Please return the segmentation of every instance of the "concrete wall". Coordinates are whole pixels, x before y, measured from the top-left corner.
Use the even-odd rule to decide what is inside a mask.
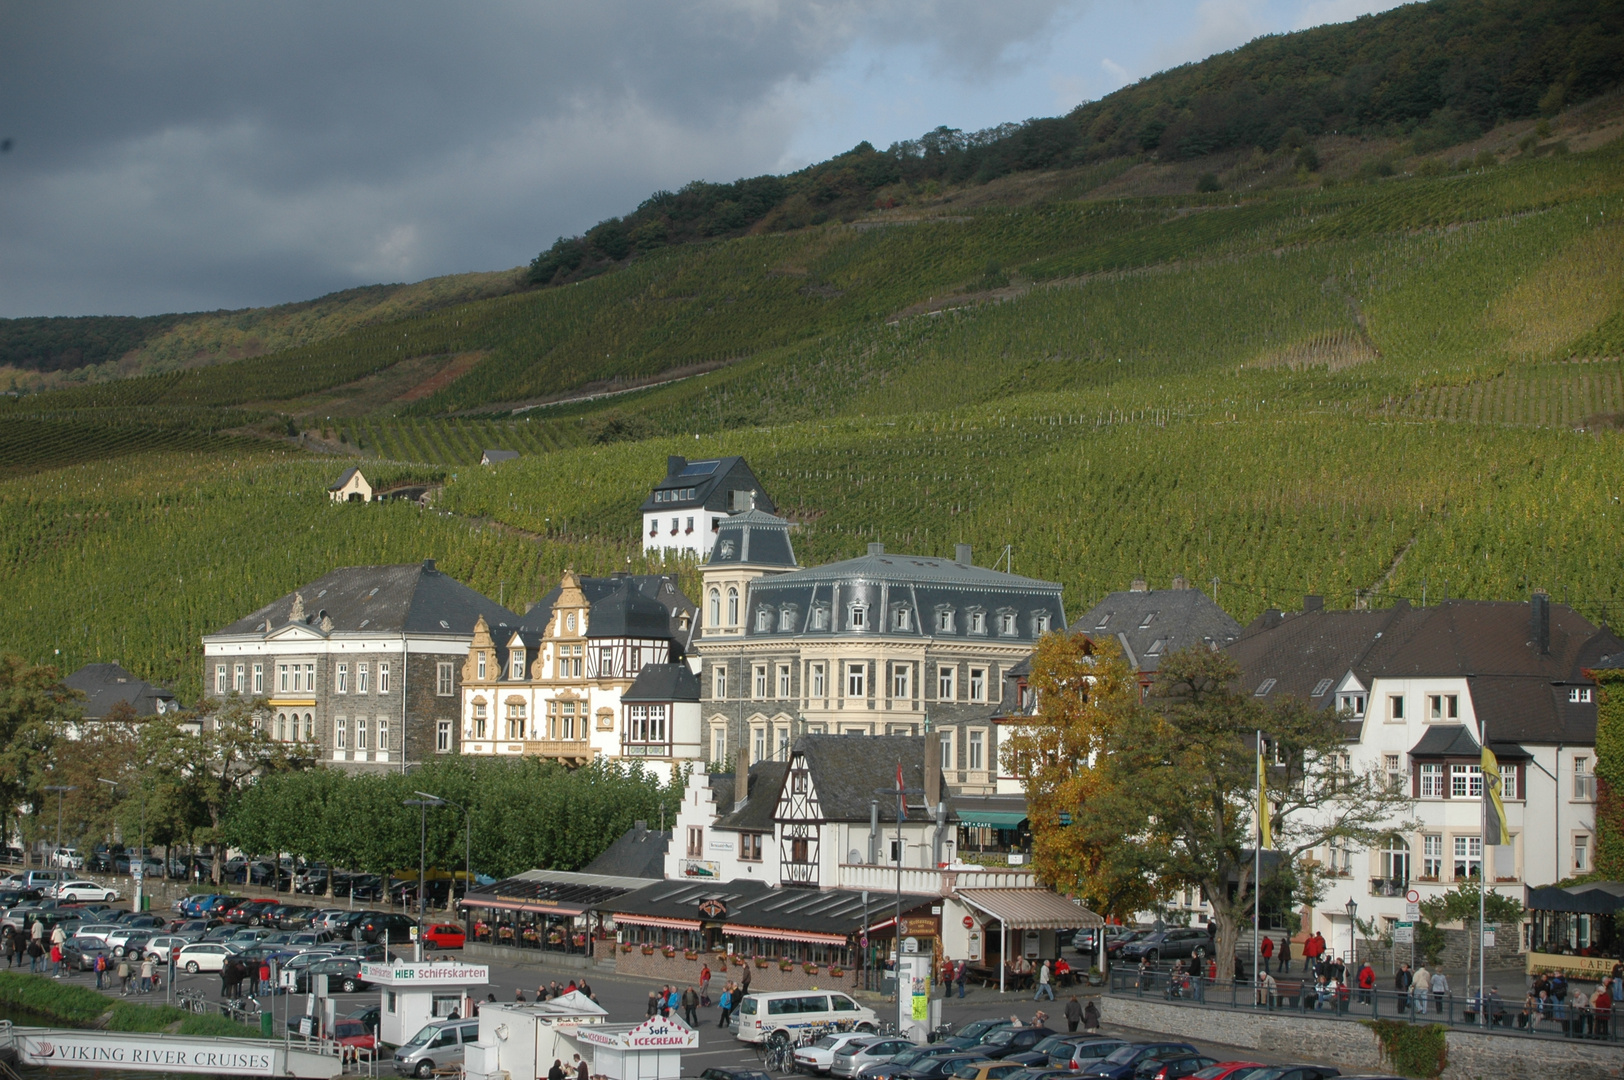
[[[1330,1061],[1345,1070],[1385,1072],[1376,1035],[1361,1023],[1290,1014],[1272,1014],[1176,1005],[1124,995],[1102,994],[1099,1001],[1103,1020],[1107,1023],[1201,1041],[1211,1041],[1286,1057]],[[1474,1080],[1486,1076],[1509,1080],[1586,1080],[1624,1077],[1624,1051],[1616,1044],[1588,1044],[1450,1029],[1446,1036],[1449,1063],[1442,1080]]]

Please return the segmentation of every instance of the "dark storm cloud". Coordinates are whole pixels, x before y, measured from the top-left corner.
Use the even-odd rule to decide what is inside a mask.
[[[726,179],[775,168],[799,120],[793,93],[855,43],[924,45],[967,79],[995,70],[1043,29],[1063,0],[1002,5],[956,0],[777,3],[766,0],[448,4],[395,0],[389,3],[0,3],[0,136],[15,140],[0,162],[0,315],[155,311],[284,302],[355,284],[514,265],[562,234],[634,205],[651,190],[694,178]]]

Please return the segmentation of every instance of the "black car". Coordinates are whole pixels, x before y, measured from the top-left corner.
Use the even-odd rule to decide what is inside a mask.
[[[859,1074],[862,1080],[891,1080],[905,1075],[928,1060],[946,1056],[955,1056],[963,1060],[966,1053],[962,1048],[951,1046],[950,1041],[903,1051],[888,1061],[874,1063],[863,1067]],[[971,1059],[977,1055],[970,1054]]]
[[[1069,1053],[1071,1046],[1088,1037],[1078,1034],[1056,1033],[1044,1038],[1029,1050],[1009,1053],[1002,1057],[1003,1061],[1029,1066],[1049,1066],[1052,1054],[1059,1053],[1063,1049]]]
[[[1121,962],[1135,961],[1146,957],[1153,965],[1162,959],[1185,958],[1192,957],[1198,948],[1210,948],[1211,941],[1205,930],[1185,928],[1172,928],[1154,932],[1123,946],[1118,955]]]
[[[699,1074],[699,1080],[772,1080],[771,1076],[764,1071],[735,1067],[712,1067],[704,1070]]]
[[[276,916],[276,925],[281,929],[291,931],[307,930],[311,928],[313,916],[317,910],[313,907],[298,905],[284,905]]]
[[[1016,1027],[1010,1026],[996,1029],[990,1032],[972,1049],[983,1059],[1003,1059],[1006,1055],[1034,1050],[1037,1044],[1057,1033],[1046,1027]]]
[[[985,1060],[984,1055],[973,1051],[962,1051],[930,1058],[922,1059],[900,1074],[906,1080],[939,1080],[950,1075],[966,1063]]]
[[[1132,1080],[1137,1074],[1139,1065],[1147,1061],[1199,1056],[1199,1051],[1191,1044],[1180,1042],[1128,1043],[1101,1060],[1083,1068],[1079,1075],[1083,1077],[1098,1077],[1107,1080]]]
[[[937,1045],[945,1045],[966,1049],[979,1044],[988,1033],[998,1028],[1012,1026],[1012,1021],[1007,1018],[984,1018],[972,1022],[957,1031],[952,1037],[943,1040]]]
[[[352,930],[352,938],[370,943],[377,943],[386,939],[392,943],[409,942],[412,929],[417,926],[416,920],[406,915],[395,913],[375,913],[358,923]]]
[[[144,912],[123,912],[110,920],[121,926],[138,928],[163,929],[167,927],[167,922],[162,916]]]
[[[361,962],[357,957],[335,956],[317,962],[299,970],[296,976],[295,993],[308,993],[312,984],[312,977],[316,975],[327,975],[329,992],[353,993],[370,988],[370,984],[361,978]]]
[[[94,970],[96,957],[106,957],[109,971],[115,964],[112,951],[101,939],[76,937],[68,940],[62,947],[63,962],[70,968],[85,971]]]
[[[346,1019],[360,1020],[370,1034],[376,1035],[379,1031],[381,1020],[381,1006],[377,1004],[361,1007],[346,1014]]]

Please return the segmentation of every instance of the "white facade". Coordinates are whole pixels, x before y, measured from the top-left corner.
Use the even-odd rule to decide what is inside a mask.
[[[726,513],[709,511],[701,507],[686,507],[644,511],[642,533],[644,553],[671,557],[690,556],[701,563],[711,552],[721,521],[728,517]]]

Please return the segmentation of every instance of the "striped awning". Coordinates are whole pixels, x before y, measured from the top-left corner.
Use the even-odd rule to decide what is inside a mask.
[[[1072,929],[1103,926],[1103,919],[1095,913],[1047,889],[1037,888],[999,888],[995,889],[958,889],[954,895],[960,901],[1014,929]]]
[[[461,901],[462,906],[469,907],[563,916],[579,916],[589,909],[581,906],[495,897],[472,894]]]
[[[616,914],[611,916],[617,925],[626,926],[640,926],[669,929],[698,930],[702,927],[699,921],[641,915]]]
[[[841,946],[849,943],[845,936],[769,928],[734,925],[724,925],[723,931],[725,935],[751,937],[763,939]]]

